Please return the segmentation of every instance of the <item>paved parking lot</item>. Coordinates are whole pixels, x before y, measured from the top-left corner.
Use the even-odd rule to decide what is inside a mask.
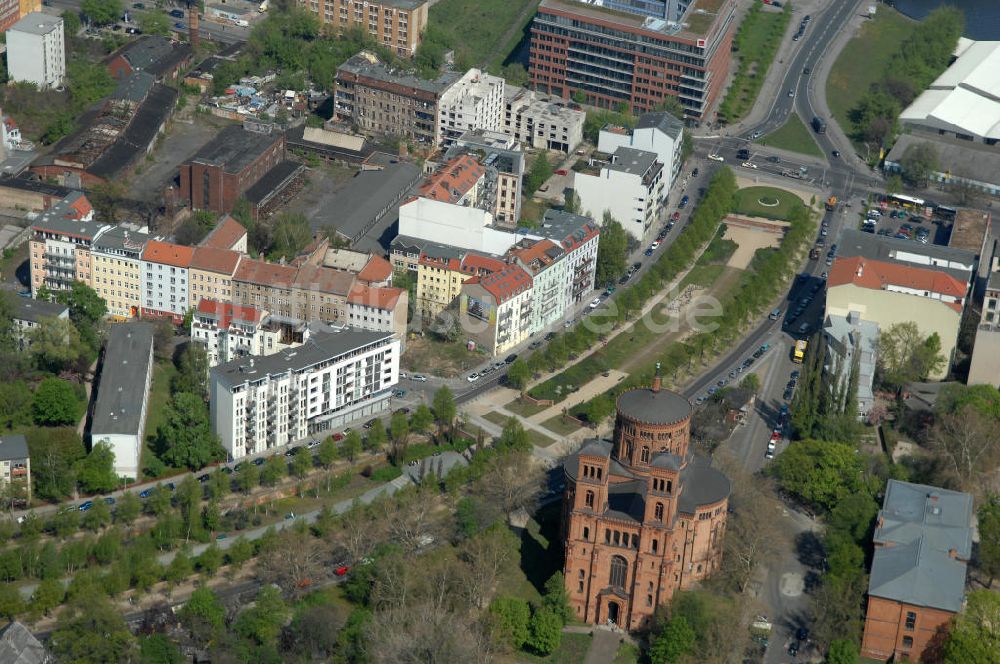
[[[936,219],[929,220],[920,215],[911,214],[903,210],[895,210],[891,209],[882,212],[874,226],[862,222],[861,229],[879,235],[910,240],[927,244],[947,245],[951,231],[951,225]]]

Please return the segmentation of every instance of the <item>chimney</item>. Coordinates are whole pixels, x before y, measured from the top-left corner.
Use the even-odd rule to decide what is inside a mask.
[[[197,49],[200,42],[199,27],[198,6],[197,2],[189,2],[188,6],[189,20],[189,39],[192,49]]]
[[[856,275],[857,277],[861,277],[863,274],[863,265],[864,265],[863,261],[859,261],[857,270]]]
[[[661,388],[660,363],[656,363],[656,371],[653,380],[651,389],[654,393],[658,393]]]
[[[953,548],[950,548],[948,552],[949,557],[953,559],[957,559],[958,558],[957,554],[957,550]]]

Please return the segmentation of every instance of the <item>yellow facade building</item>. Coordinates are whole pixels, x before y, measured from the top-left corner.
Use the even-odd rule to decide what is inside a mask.
[[[197,309],[199,302],[203,299],[229,303],[233,301],[233,277],[243,255],[237,251],[200,246],[195,249],[189,269],[189,279],[188,284],[190,308]]]
[[[150,236],[144,233],[128,230],[121,227],[113,227],[98,236],[89,253],[91,263],[89,284],[106,302],[109,316],[117,320],[126,320],[137,316],[141,305],[142,273],[142,253]]]

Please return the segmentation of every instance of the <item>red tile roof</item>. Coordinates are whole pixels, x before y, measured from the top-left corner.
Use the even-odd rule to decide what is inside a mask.
[[[211,247],[200,246],[195,248],[190,266],[191,268],[204,270],[233,276],[241,257],[239,252]]]
[[[219,329],[228,328],[233,320],[248,322],[256,324],[262,320],[262,312],[252,307],[235,305],[231,303],[200,299],[197,310],[199,314],[212,315],[216,317]]]
[[[422,253],[418,260],[418,264],[444,269],[451,271],[458,271],[461,267],[461,260],[457,258],[440,258],[427,255]]]
[[[507,265],[503,270],[478,278],[480,285],[496,299],[497,304],[503,303],[532,286],[532,278],[525,270],[518,265]]]
[[[490,274],[503,270],[507,265],[504,261],[497,259],[472,253],[468,253],[463,257],[460,268],[462,272],[467,274],[482,275]]]
[[[827,283],[828,288],[849,284],[873,290],[881,290],[890,285],[962,299],[966,296],[966,285],[954,277],[943,272],[927,268],[908,266],[860,257],[835,258]],[[962,307],[961,302],[945,303],[961,313]]]
[[[437,171],[428,176],[425,182],[419,189],[419,196],[443,202],[455,203],[471,190],[485,173],[485,169],[472,155],[464,154],[450,161]]]
[[[296,278],[297,268],[290,266],[271,263],[257,259],[244,258],[240,263],[234,276],[235,280],[266,286],[276,286],[291,287]]]
[[[185,268],[189,268],[194,252],[194,248],[155,240],[150,240],[147,244],[142,256],[144,260],[171,266]]]
[[[199,246],[206,247],[212,247],[222,249],[232,249],[247,233],[246,229],[237,221],[233,217],[226,215],[218,224],[202,241]]]
[[[372,256],[364,267],[358,272],[357,276],[358,280],[369,283],[386,281],[391,277],[392,271],[392,265],[384,258],[380,256]]]
[[[552,263],[560,256],[564,254],[560,247],[550,240],[544,239],[529,246],[514,250],[510,252],[510,256],[518,258],[534,275]]]
[[[403,291],[402,289],[391,287],[371,287],[359,284],[354,286],[347,298],[347,303],[357,304],[389,311],[394,309]]]
[[[299,267],[294,282],[295,286],[302,289],[315,290],[325,293],[331,293],[346,296],[351,290],[355,282],[355,276],[351,273],[325,267],[309,265]]]

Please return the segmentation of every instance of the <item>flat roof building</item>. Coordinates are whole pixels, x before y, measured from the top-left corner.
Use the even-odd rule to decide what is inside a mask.
[[[66,75],[64,27],[62,18],[39,12],[31,12],[6,30],[7,58],[8,75],[11,81],[34,83],[39,89],[54,88],[61,85]]]
[[[686,5],[680,17],[650,15],[649,10],[633,13],[584,2],[569,0],[542,0],[531,26],[529,77],[533,88],[567,99],[581,93],[588,104],[610,109],[624,103],[634,114],[653,110],[668,96],[676,97],[688,117],[702,121],[709,120],[726,83],[735,24],[736,2],[732,0],[694,0]],[[635,2],[633,8],[648,3]]]
[[[297,0],[297,4],[302,8],[313,13],[324,26],[329,26],[339,35],[353,29],[365,32],[374,42],[401,57],[412,58],[421,42],[421,38],[427,24],[429,2],[425,0],[386,0],[366,1],[363,5],[351,0],[320,0],[308,3],[304,0]]]
[[[114,470],[120,477],[139,478],[140,456],[144,438],[153,363],[153,325],[143,322],[130,322],[112,325],[103,355],[99,380],[90,427],[89,439],[92,446],[107,441],[115,455]]]
[[[344,328],[335,331],[312,334],[302,345],[267,356],[242,358],[210,369],[210,404],[212,429],[220,438],[231,459],[240,459],[366,417],[385,411],[388,407],[392,389],[398,380],[400,341],[391,334]]]
[[[583,140],[583,131],[586,115],[582,108],[555,95],[551,95],[507,84],[505,91],[503,131],[524,145],[538,149],[554,150],[569,153]]]

